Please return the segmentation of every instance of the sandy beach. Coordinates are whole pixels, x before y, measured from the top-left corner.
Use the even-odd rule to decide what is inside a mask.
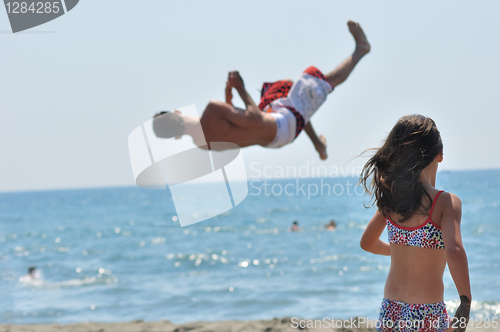
[[[372,327],[367,327],[366,323],[361,323],[354,321],[353,325],[351,321],[333,321],[333,325],[342,327],[337,328],[333,327],[319,326],[319,322],[316,328],[298,328],[299,319],[286,317],[279,319],[248,321],[227,321],[205,322],[194,322],[182,324],[174,324],[167,320],[155,322],[145,322],[141,320],[136,320],[128,322],[116,323],[96,323],[52,324],[16,325],[0,324],[0,332],[50,332],[54,331],[63,332],[171,332],[249,332],[253,331],[272,332],[285,332],[301,330],[311,330],[320,332],[327,331],[358,331],[362,332],[377,331]],[[476,327],[466,329],[471,332],[482,332],[499,331],[500,328],[485,328]],[[312,324],[313,320],[306,320],[302,320],[303,325]]]

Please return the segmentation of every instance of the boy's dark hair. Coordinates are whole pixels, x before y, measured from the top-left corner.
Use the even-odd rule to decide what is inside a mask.
[[[36,267],[32,266],[28,268],[28,272],[29,274],[33,273],[36,269]]]
[[[160,138],[168,138],[180,136],[184,135],[184,123],[181,115],[174,112],[166,111],[161,111],[153,116],[153,130],[156,136]]]
[[[428,197],[429,205],[426,209],[430,208],[432,200],[429,194],[420,183],[420,173],[443,151],[443,144],[438,130],[434,121],[430,118],[420,115],[410,115],[400,118],[389,134],[384,144],[364,166],[360,176],[360,182],[376,203],[379,211],[385,216],[392,211],[402,216],[401,222],[405,221],[422,208],[424,196]],[[368,185],[368,180],[372,177],[371,181]]]

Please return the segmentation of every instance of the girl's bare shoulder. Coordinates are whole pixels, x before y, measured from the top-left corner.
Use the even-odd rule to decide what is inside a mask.
[[[460,198],[456,195],[452,193],[444,191],[440,196],[437,202],[436,201],[436,205],[442,205],[440,206],[445,207],[452,208],[461,207],[461,202]]]
[[[438,214],[441,216],[440,220],[444,216],[461,216],[462,204],[460,198],[456,195],[452,193],[448,192],[443,192],[439,197],[439,198],[436,202],[435,210],[434,214]]]

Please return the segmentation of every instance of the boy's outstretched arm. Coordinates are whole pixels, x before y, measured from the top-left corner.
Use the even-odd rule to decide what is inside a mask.
[[[248,93],[245,88],[244,83],[238,71],[229,72],[229,75],[227,83],[229,87],[234,87],[237,91],[241,98],[245,104],[248,115],[252,116],[253,115],[259,118],[261,117],[261,111]],[[227,91],[226,94],[227,96]]]
[[[322,134],[318,137],[312,126],[311,122],[310,121],[305,125],[304,130],[307,134],[311,140],[315,148],[319,154],[320,155],[320,159],[325,160],[327,159],[326,144],[326,139]]]
[[[390,256],[390,245],[380,239],[380,237],[385,227],[386,227],[385,218],[378,210],[372,218],[366,228],[361,238],[360,243],[361,248],[366,251],[376,254]]]
[[[229,83],[229,81],[226,82],[225,95],[225,99],[227,104],[233,105],[232,102],[233,95],[232,94],[232,88]]]
[[[460,229],[461,217],[461,202],[459,198],[452,194],[446,194],[447,198],[444,200],[445,205],[441,225],[446,256],[448,267],[458,291],[460,297],[461,303],[456,313],[452,323],[454,327],[458,327],[453,331],[464,332],[469,319],[471,300],[471,292],[468,265],[467,256],[462,241]]]

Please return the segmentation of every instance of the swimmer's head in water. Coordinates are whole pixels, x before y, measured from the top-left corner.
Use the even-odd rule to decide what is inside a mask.
[[[184,135],[184,124],[183,119],[181,115],[177,113],[168,111],[163,111],[154,115],[153,120],[153,130],[156,136],[160,138],[165,138],[178,137]]]
[[[36,267],[32,266],[28,268],[28,274],[31,274],[35,272],[36,271]]]
[[[295,221],[294,220],[293,225],[297,226],[299,224],[297,223],[299,222]]]
[[[365,190],[371,194],[380,212],[385,215],[392,211],[402,215],[401,223],[417,212],[429,209],[432,203],[432,199],[420,182],[420,174],[425,168],[433,163],[442,161],[443,144],[438,130],[434,121],[430,118],[420,115],[410,115],[400,118],[389,134],[383,146],[377,150],[374,156],[365,164],[360,177],[360,183],[364,186]],[[428,206],[422,206],[423,197],[427,197]]]

